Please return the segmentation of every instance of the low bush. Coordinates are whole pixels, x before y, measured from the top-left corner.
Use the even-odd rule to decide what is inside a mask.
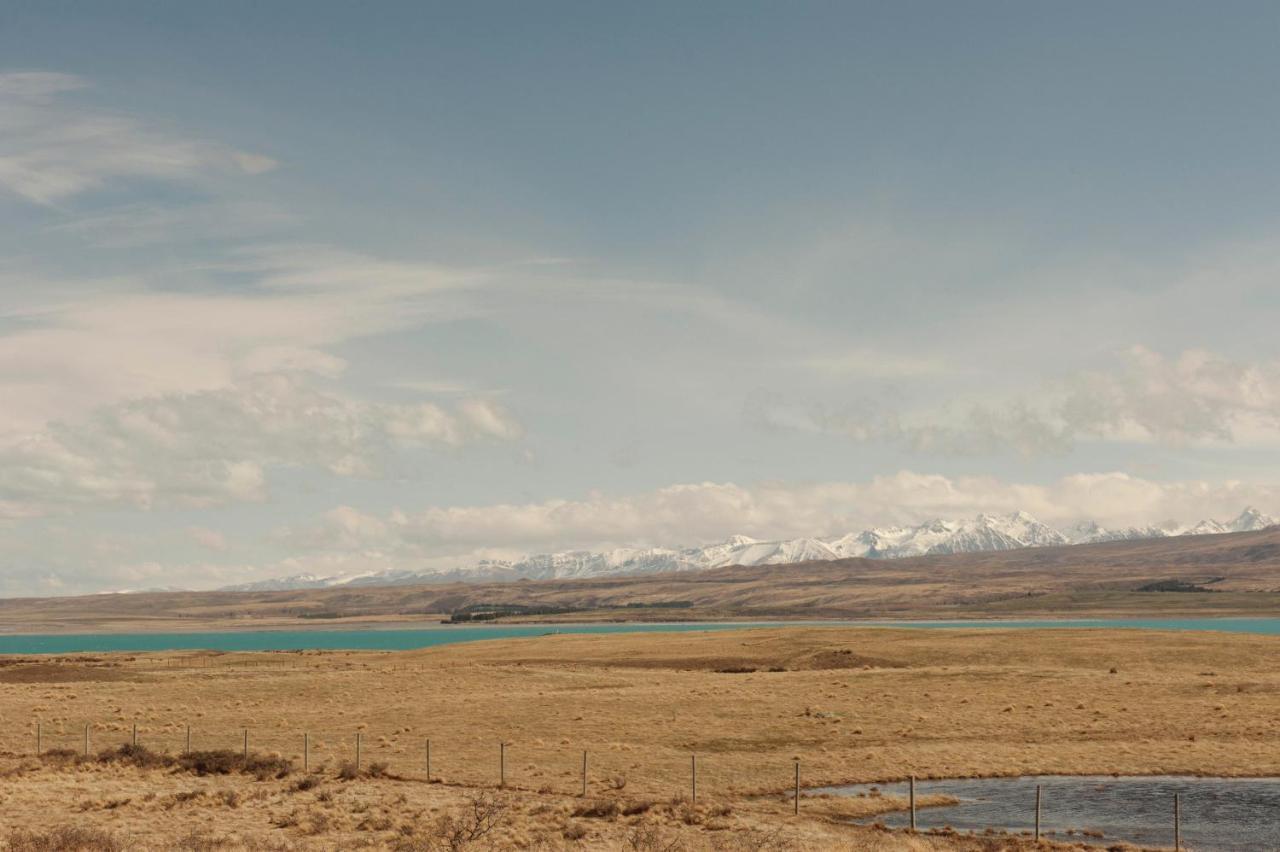
[[[126,744],[113,749],[108,749],[99,753],[96,760],[101,763],[112,763],[129,765],[141,768],[168,768],[191,772],[197,775],[251,774],[261,781],[271,778],[284,778],[293,771],[293,763],[286,758],[253,753],[245,754],[230,750],[198,751],[176,756],[152,751],[141,745]]]
[[[617,800],[607,799],[600,799],[592,802],[579,805],[573,812],[573,817],[582,817],[604,819],[616,817],[622,810]]]
[[[111,834],[97,829],[75,826],[64,826],[45,831],[16,830],[7,835],[5,849],[9,852],[125,852],[126,846]]]

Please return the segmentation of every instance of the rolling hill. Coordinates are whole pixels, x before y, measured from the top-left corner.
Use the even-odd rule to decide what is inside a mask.
[[[270,626],[334,626],[358,623],[438,620],[447,616],[557,619],[677,620],[719,618],[843,618],[1184,614],[1265,615],[1280,613],[1280,529],[1260,531],[917,557],[892,560],[861,558],[810,561],[788,565],[735,566],[698,571],[555,580],[267,591],[171,592],[0,600],[0,630],[22,631],[262,628]]]

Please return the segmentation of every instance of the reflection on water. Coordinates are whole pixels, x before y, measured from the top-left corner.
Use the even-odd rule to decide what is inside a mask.
[[[1126,777],[1096,776],[1045,776],[1016,778],[916,781],[916,795],[947,794],[960,800],[958,805],[917,810],[918,829],[949,827],[961,830],[1001,829],[1016,832],[1034,829],[1035,785],[1042,785],[1041,831],[1048,836],[1100,844],[1124,841],[1136,844],[1173,847],[1174,832],[1174,793],[1181,794],[1181,833],[1185,848],[1205,852],[1247,852],[1280,848],[1280,778],[1231,779],[1176,776]],[[816,791],[855,795],[877,789],[886,794],[907,796],[907,783],[856,785]],[[877,820],[895,828],[908,825],[908,814],[900,812],[879,816]]]

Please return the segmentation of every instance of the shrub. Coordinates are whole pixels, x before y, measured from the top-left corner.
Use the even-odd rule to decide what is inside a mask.
[[[617,816],[622,809],[616,800],[608,799],[600,799],[589,803],[579,805],[573,812],[573,817],[602,818],[612,818]]]
[[[5,848],[10,852],[124,852],[126,847],[112,835],[97,829],[74,826],[63,826],[44,832],[16,830],[8,835]]]
[[[491,793],[483,792],[470,798],[467,807],[456,813],[446,814],[434,823],[435,843],[449,850],[462,850],[480,841],[494,831],[507,820],[509,804]]]
[[[293,791],[298,792],[304,792],[318,787],[321,783],[321,778],[317,775],[308,775],[295,782],[292,787]]]
[[[117,763],[144,768],[175,768],[201,775],[252,774],[259,780],[286,777],[293,769],[293,763],[286,758],[251,753],[247,756],[242,753],[228,750],[198,751],[176,756],[154,752],[141,745],[126,744],[99,752],[97,760],[102,763]]]

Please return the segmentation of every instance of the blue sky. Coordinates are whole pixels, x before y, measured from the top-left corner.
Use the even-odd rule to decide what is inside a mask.
[[[1091,516],[1112,524],[1231,515],[1248,503],[1280,512],[1273,469],[1280,428],[1280,365],[1273,340],[1278,314],[1276,38],[1280,14],[1271,4],[751,4],[281,4],[10,4],[0,21],[0,595],[165,585],[212,586],[278,574],[460,565],[532,551],[840,533],[863,526],[1022,508],[1056,524]]]

